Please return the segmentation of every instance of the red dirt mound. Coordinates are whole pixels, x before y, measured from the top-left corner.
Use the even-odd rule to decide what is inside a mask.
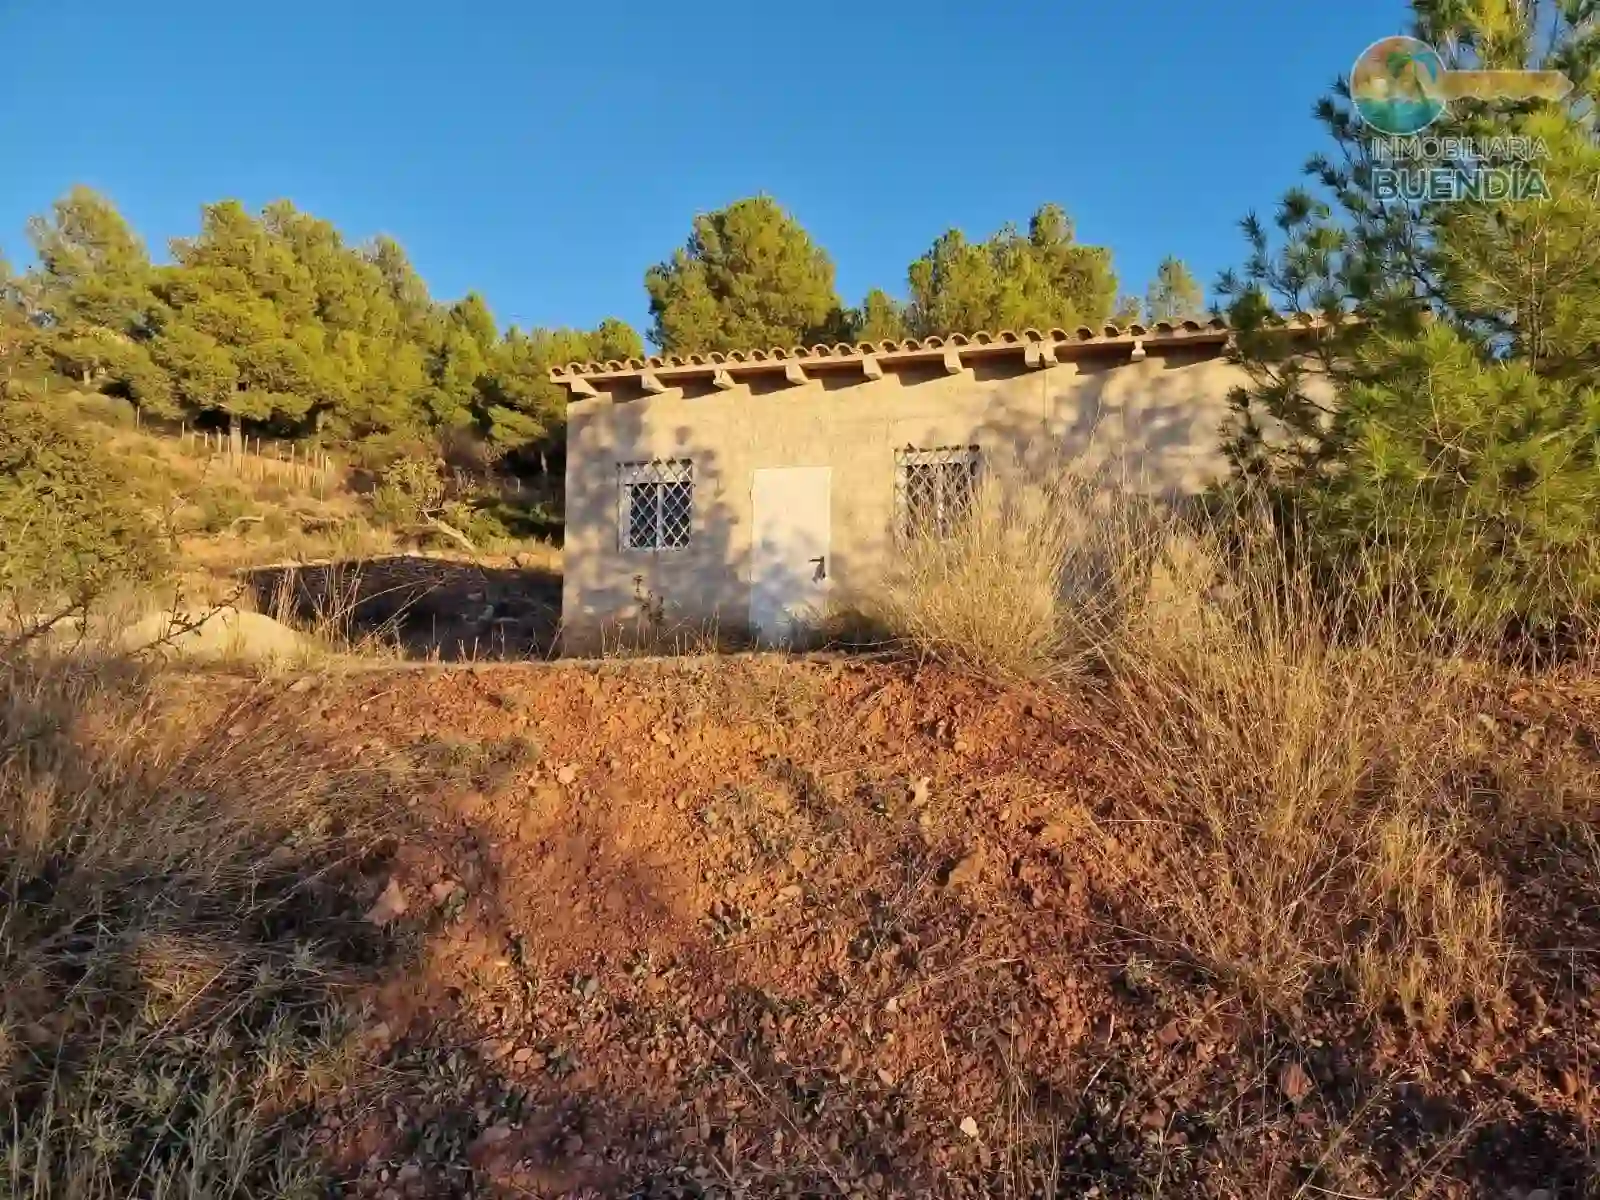
[[[1422,1048],[1362,1026],[1285,1028],[1126,926],[1124,889],[1141,874],[1144,839],[1107,835],[1127,787],[1080,702],[999,690],[936,670],[860,661],[752,659],[376,673],[325,684],[311,698],[341,752],[431,778],[396,827],[394,873],[419,958],[373,998],[371,1083],[327,1110],[323,1137],[359,1194],[1052,1196],[1293,1194],[1339,1158],[1370,1195],[1430,1185],[1440,1194],[1507,1194],[1582,1177],[1592,1059],[1537,1096],[1460,1067],[1466,1053],[1510,1054],[1516,1039],[1491,1031],[1484,1047]],[[1581,992],[1571,1018],[1594,1020],[1593,993]]]

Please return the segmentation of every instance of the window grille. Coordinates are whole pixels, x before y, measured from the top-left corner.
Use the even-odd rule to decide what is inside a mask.
[[[693,512],[693,473],[690,459],[619,463],[619,527],[621,548],[625,550],[669,550],[685,548],[689,542]]]
[[[977,446],[949,446],[930,449],[905,448],[896,452],[896,497],[897,531],[902,540],[920,534],[943,538],[951,536],[966,519],[972,508],[978,478],[979,452]]]

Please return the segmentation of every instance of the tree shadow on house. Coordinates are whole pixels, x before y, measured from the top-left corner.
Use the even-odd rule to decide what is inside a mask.
[[[318,632],[339,645],[396,649],[406,658],[451,661],[484,659],[513,661],[550,655],[561,614],[561,580],[558,571],[543,566],[491,566],[465,561],[404,554],[371,559],[261,567],[246,572],[245,581],[258,608],[282,621]]]
[[[688,398],[688,413],[672,425],[658,416],[651,425],[652,396],[621,382],[608,400],[588,409],[570,423],[564,556],[572,611],[565,612],[559,650],[564,655],[656,655],[739,648],[748,644],[748,535],[731,501],[731,489],[749,486],[748,478],[728,476],[717,454],[695,435],[694,396]],[[686,494],[680,481],[660,482],[655,476],[662,468],[681,466],[693,474]]]

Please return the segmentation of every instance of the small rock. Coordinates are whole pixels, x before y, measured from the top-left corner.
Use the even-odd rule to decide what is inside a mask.
[[[655,742],[663,746],[670,746],[672,740],[670,734],[661,730],[657,730],[653,735]]]
[[[929,803],[930,795],[931,781],[929,777],[922,777],[914,781],[911,787],[910,801],[913,806],[917,808],[925,807]]]
[[[792,884],[786,886],[779,890],[777,894],[779,899],[787,901],[792,901],[799,900],[803,894],[803,889],[801,885],[797,884]]]
[[[948,886],[957,887],[968,885],[976,880],[983,866],[983,854],[981,849],[971,849],[959,859],[951,869],[946,880]]]
[[[960,1131],[971,1139],[976,1140],[981,1136],[977,1122],[970,1115],[963,1118],[959,1125]]]
[[[419,1178],[422,1172],[420,1165],[414,1162],[409,1162],[402,1166],[396,1177],[397,1182],[404,1184]]]
[[[459,885],[454,880],[443,879],[430,886],[430,896],[436,904],[443,903],[449,900],[455,893]]]
[[[402,890],[396,878],[391,876],[383,891],[374,904],[368,911],[365,918],[369,923],[382,927],[392,922],[405,914],[407,910],[407,904]]]
[[[1287,1062],[1280,1070],[1278,1078],[1279,1089],[1290,1102],[1297,1105],[1308,1096],[1313,1089],[1313,1082],[1302,1066],[1296,1062]]]
[[[887,1070],[880,1067],[877,1071],[877,1075],[879,1079],[884,1085],[891,1086],[894,1084],[894,1076]]]
[[[970,751],[970,746],[965,740],[958,738],[952,743],[952,750],[955,754],[962,755],[966,754]]]
[[[560,767],[556,773],[556,778],[559,783],[563,785],[571,785],[576,779],[578,773],[576,767],[570,764],[567,764]]]
[[[227,736],[232,739],[239,739],[244,737],[249,731],[248,726],[244,724],[236,724],[227,729]]]
[[[315,685],[315,681],[311,676],[306,676],[298,679],[289,685],[287,691],[293,694],[302,694],[310,690]]]

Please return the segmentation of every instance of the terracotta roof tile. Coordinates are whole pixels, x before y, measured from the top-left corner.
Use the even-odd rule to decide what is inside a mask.
[[[1070,333],[1062,328],[984,331],[850,344],[783,347],[633,358],[600,362],[574,362],[551,370],[551,378],[557,382],[694,368],[780,364],[843,364],[881,355],[905,355],[952,348],[977,347],[1001,348],[1043,343],[1072,347],[1100,344],[1130,343],[1137,338],[1148,348],[1152,343],[1178,345],[1190,340],[1207,345],[1226,341],[1232,330],[1221,317],[1204,321],[1158,322],[1149,325],[1133,323],[1123,327],[1108,323],[1099,331],[1082,325]],[[1284,319],[1284,325],[1310,329],[1322,325],[1321,319],[1309,313],[1298,313]]]

